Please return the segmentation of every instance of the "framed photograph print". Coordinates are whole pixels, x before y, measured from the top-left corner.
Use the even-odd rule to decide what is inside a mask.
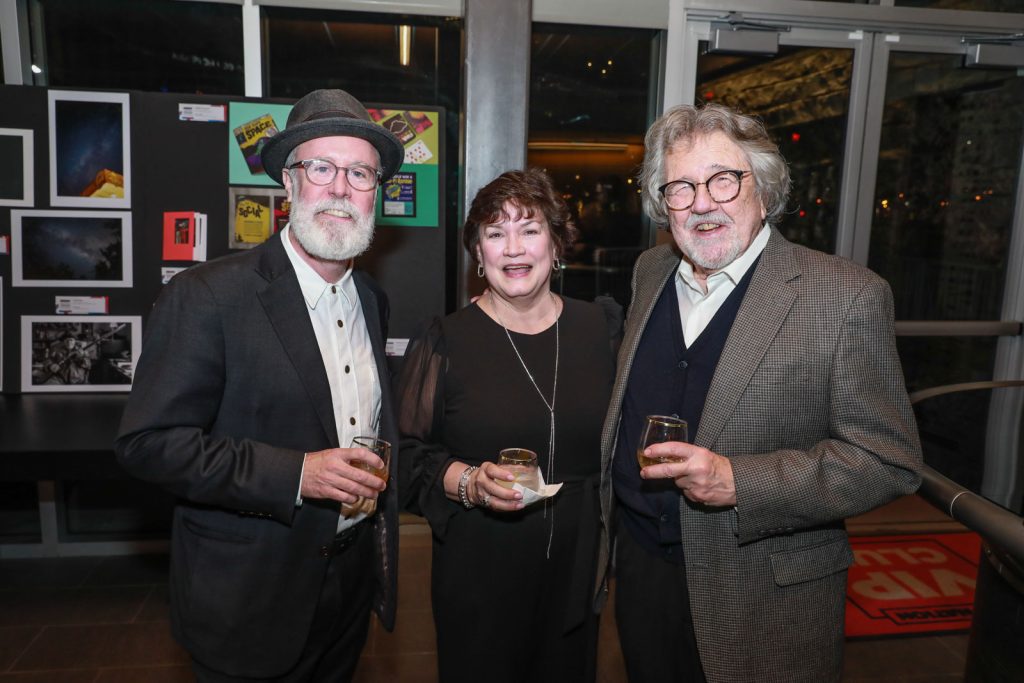
[[[245,102],[230,102],[228,106],[228,156],[229,184],[238,185],[279,187],[277,181],[267,176],[262,164],[260,153],[267,140],[278,132],[287,121],[292,105]]]
[[[281,188],[253,187],[229,187],[229,249],[246,249],[254,247],[265,241],[272,235],[282,230],[288,222],[289,208],[285,190]]]
[[[0,176],[0,206],[34,206],[34,196],[33,131],[29,129],[0,128],[0,168],[6,169]]]
[[[129,392],[141,345],[141,316],[92,316],[55,315],[51,316],[22,316],[21,321],[21,392]]]
[[[129,98],[128,94],[49,90],[48,95],[50,158],[50,202],[52,206],[103,209],[130,208],[131,188]]]
[[[58,287],[132,287],[132,239],[131,212],[11,210],[12,286]]]

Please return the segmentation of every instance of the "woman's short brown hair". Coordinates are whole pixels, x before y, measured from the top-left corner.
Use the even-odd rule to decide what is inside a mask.
[[[519,217],[529,218],[539,211],[548,223],[556,257],[560,257],[571,247],[577,236],[577,231],[566,203],[554,188],[552,181],[546,172],[540,169],[532,168],[505,172],[480,189],[473,200],[463,230],[463,244],[476,260],[481,228]],[[509,216],[505,208],[508,203],[520,210],[518,216]]]

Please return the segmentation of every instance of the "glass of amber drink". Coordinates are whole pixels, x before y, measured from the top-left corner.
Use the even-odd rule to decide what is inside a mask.
[[[353,438],[351,445],[352,448],[364,448],[373,452],[382,460],[384,464],[383,469],[379,469],[358,461],[353,461],[351,464],[355,467],[365,470],[387,482],[389,475],[389,467],[391,451],[391,444],[384,440],[366,436],[358,436]]]
[[[651,415],[646,417],[641,439],[637,449],[637,458],[641,468],[664,462],[670,462],[674,458],[664,457],[650,457],[643,455],[646,448],[654,444],[669,442],[688,442],[688,426],[686,421],[674,416]]]

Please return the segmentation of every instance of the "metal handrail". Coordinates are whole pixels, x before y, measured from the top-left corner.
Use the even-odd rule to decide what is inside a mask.
[[[923,499],[981,536],[989,543],[999,548],[1019,563],[1024,564],[1024,518],[965,488],[925,464],[921,470],[922,484],[918,492]],[[955,392],[1010,387],[1024,387],[1024,380],[975,382],[937,387],[911,394],[911,402],[915,404],[926,399]]]
[[[918,492],[923,499],[984,538],[988,542],[1002,549],[1020,563],[1024,563],[1024,518],[964,488],[925,464],[921,470],[922,484]]]

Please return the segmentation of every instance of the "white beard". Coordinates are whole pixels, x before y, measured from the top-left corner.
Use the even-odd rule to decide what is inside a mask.
[[[710,272],[715,272],[729,265],[744,251],[745,247],[731,218],[723,213],[712,213],[703,215],[692,215],[688,218],[684,228],[681,232],[681,242],[680,247],[692,263]],[[694,234],[694,226],[707,222],[711,222],[728,225],[730,230],[711,243],[697,238]]]
[[[332,261],[346,261],[364,253],[369,247],[373,239],[375,222],[373,213],[364,214],[345,198],[326,199],[313,203],[309,203],[297,198],[292,201],[290,213],[290,225],[292,233],[308,255],[317,258]],[[326,226],[317,221],[316,215],[325,210],[338,210],[346,212],[353,218],[353,223],[350,227]]]

